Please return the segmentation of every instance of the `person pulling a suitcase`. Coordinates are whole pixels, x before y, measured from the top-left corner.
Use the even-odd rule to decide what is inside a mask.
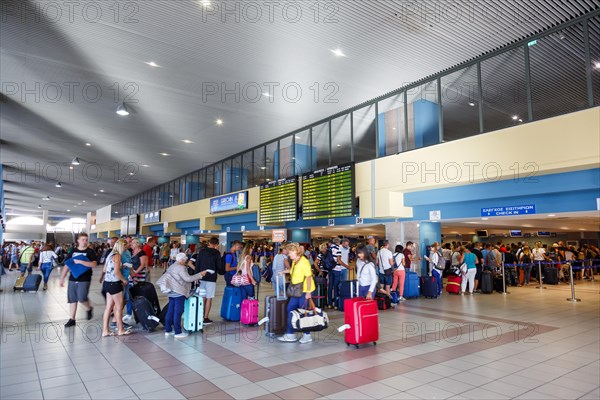
[[[292,311],[307,306],[307,301],[311,298],[311,294],[315,288],[315,284],[310,264],[304,256],[299,244],[295,243],[289,243],[285,247],[292,262],[291,269],[283,271],[279,275],[290,274],[291,277],[288,292],[289,301],[287,307],[287,324],[286,333],[277,339],[282,342],[296,342],[298,339],[295,334],[292,325]],[[313,342],[310,332],[305,332],[299,342],[303,344]]]
[[[359,245],[356,250],[358,259],[357,262],[359,293],[359,297],[364,297],[370,299],[374,299],[374,295],[379,278],[376,269],[375,263],[370,251],[365,245]]]
[[[165,336],[169,336],[173,335],[178,339],[182,339],[188,336],[188,333],[182,330],[181,322],[184,309],[185,301],[190,295],[192,283],[202,278],[207,274],[207,270],[190,276],[187,270],[187,256],[183,252],[176,255],[175,261],[159,279],[156,284],[161,287],[161,292],[165,288],[168,292],[169,301],[167,306],[168,308],[165,319]]]

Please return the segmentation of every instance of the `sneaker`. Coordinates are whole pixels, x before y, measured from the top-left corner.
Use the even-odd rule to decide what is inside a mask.
[[[45,284],[43,287],[43,291],[46,291],[48,288],[49,287]]]
[[[175,335],[173,331],[165,331],[165,336],[171,336]]]
[[[304,344],[309,343],[313,341],[312,337],[309,333],[308,335],[302,335],[302,337],[299,341],[299,343]]]
[[[399,300],[400,301],[404,301],[407,300],[403,297],[400,297]]]
[[[69,319],[64,325],[65,328],[72,327],[76,325],[76,321],[72,319]]]
[[[91,308],[87,311],[87,320],[91,320],[93,317],[93,307]]]
[[[296,336],[293,334],[285,334],[277,339],[280,341],[283,342],[295,342],[298,340]]]
[[[206,318],[203,320],[203,324],[205,325],[209,325],[213,323],[213,321],[208,318]]]
[[[135,323],[135,321],[132,315],[127,314],[123,316],[122,322],[125,324],[130,325],[134,325]]]
[[[178,339],[183,339],[189,336],[190,335],[186,332],[183,332],[179,334],[175,334],[174,337]]]
[[[117,328],[117,323],[113,321],[114,322],[110,322],[109,325],[109,327],[115,329],[113,328]]]

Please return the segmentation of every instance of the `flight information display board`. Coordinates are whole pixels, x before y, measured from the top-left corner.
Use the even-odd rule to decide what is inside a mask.
[[[308,220],[354,216],[356,207],[354,181],[354,164],[351,163],[327,168],[308,173],[302,175],[302,205],[303,219]]]
[[[268,224],[291,221],[296,221],[298,217],[298,198],[297,177],[291,177],[261,184],[260,189],[260,206],[259,221],[261,225]]]

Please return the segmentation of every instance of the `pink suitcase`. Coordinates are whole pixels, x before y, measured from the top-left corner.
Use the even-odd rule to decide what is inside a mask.
[[[376,301],[371,299],[357,298],[353,298],[344,300],[344,321],[349,327],[345,332],[345,341],[348,346],[353,345],[358,348],[360,344],[371,343],[375,345],[379,338],[378,306]]]
[[[241,304],[241,309],[240,322],[245,325],[255,325],[258,323],[259,309],[259,301],[254,299],[244,299]]]

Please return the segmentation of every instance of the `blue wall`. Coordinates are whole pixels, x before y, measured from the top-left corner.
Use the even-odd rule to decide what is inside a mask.
[[[415,148],[419,148],[433,145],[439,143],[439,105],[430,101],[422,100],[413,102],[414,134]]]

